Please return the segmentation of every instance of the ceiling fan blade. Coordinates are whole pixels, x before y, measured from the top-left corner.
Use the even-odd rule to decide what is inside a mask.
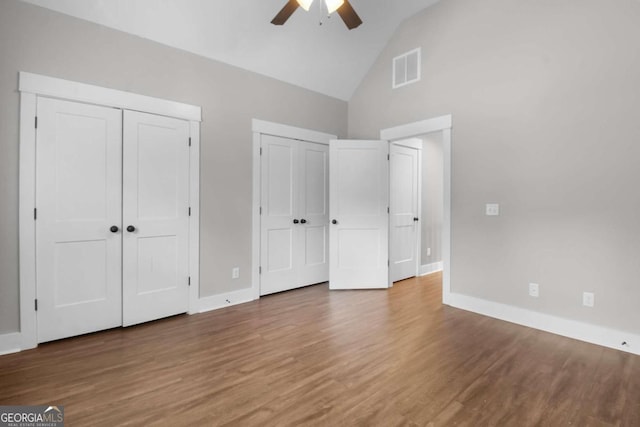
[[[273,19],[271,23],[275,25],[283,25],[297,9],[300,6],[296,0],[289,0],[287,3]]]
[[[344,0],[343,5],[336,10],[350,31],[355,28],[362,24],[362,21],[351,5],[348,0]]]

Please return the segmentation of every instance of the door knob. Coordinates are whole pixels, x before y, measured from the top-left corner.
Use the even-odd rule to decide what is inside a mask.
[[[134,232],[136,229],[133,225],[129,225],[127,228],[127,231],[130,232]]]
[[[413,220],[414,221],[416,222],[420,220],[419,219],[418,217],[414,217]]]
[[[332,219],[332,224],[338,224],[338,222],[335,218],[333,221]]]
[[[298,224],[299,222],[299,220],[298,219],[294,219],[293,222],[294,224]]]
[[[307,222],[307,220],[306,219],[302,219],[299,221],[303,224],[306,224]]]
[[[110,227],[110,231],[113,233],[117,233],[119,231],[119,227],[114,225]]]

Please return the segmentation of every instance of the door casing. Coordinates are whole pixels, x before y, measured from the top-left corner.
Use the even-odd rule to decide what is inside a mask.
[[[443,140],[443,218],[442,241],[443,273],[442,284],[442,296],[443,304],[449,304],[451,300],[451,180],[452,132],[452,115],[445,115],[437,117],[381,130],[380,134],[380,138],[393,142],[436,132],[442,132]]]

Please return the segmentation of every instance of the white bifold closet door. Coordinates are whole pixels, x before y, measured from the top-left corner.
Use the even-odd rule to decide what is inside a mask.
[[[264,295],[327,281],[329,272],[328,261],[328,225],[329,221],[328,194],[328,145],[306,142],[262,134],[261,147],[261,261],[260,294]]]
[[[188,207],[189,127],[186,121],[146,114],[39,97],[36,148],[36,231],[37,317],[38,341],[43,342],[124,325],[129,325],[184,312],[188,310]]]
[[[122,325],[122,297],[121,276],[122,242],[121,226],[122,218],[121,196],[122,180],[122,114],[120,110],[57,100],[38,98],[38,120],[36,151],[37,161],[36,184],[36,213],[37,334],[39,342],[48,341],[114,327]],[[118,227],[116,232],[111,232],[111,227]]]
[[[123,325],[125,326],[186,312],[188,308],[188,239],[189,217],[189,125],[187,121],[160,116],[124,110],[123,150]]]

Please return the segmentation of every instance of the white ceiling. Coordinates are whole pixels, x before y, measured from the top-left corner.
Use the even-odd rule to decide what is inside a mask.
[[[270,21],[288,0],[22,0],[50,9],[159,42],[174,47],[265,75],[344,100],[349,100],[375,60],[401,22],[440,0],[349,0],[364,22],[359,28],[349,31],[335,12],[329,19],[320,10],[321,1],[316,0],[308,13],[300,7],[284,26],[273,26]],[[323,25],[318,24],[324,16]]]

